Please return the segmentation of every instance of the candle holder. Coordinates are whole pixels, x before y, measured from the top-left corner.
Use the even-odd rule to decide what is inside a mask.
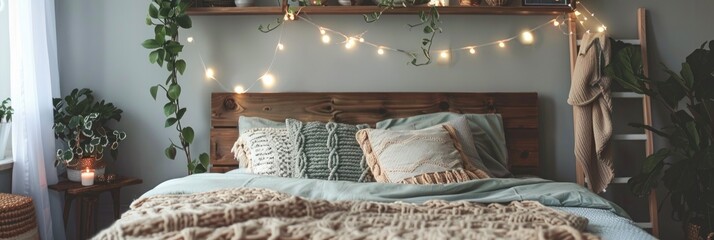
[[[95,172],[90,170],[89,168],[86,168],[85,171],[81,172],[81,182],[82,186],[90,186],[94,184],[95,174]]]

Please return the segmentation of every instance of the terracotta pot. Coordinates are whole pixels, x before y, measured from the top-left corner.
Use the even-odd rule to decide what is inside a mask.
[[[703,231],[703,227],[699,225],[691,223],[688,223],[684,225],[684,229],[685,235],[687,240],[714,240],[714,232],[705,233],[701,232]]]

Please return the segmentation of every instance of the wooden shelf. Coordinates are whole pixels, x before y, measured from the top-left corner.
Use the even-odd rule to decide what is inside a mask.
[[[568,6],[512,6],[500,7],[478,6],[469,7],[455,6],[449,7],[439,7],[439,14],[472,14],[495,15],[557,15],[572,12],[572,9]],[[250,15],[273,14],[282,14],[282,8],[277,6],[271,7],[211,7],[191,8],[186,11],[190,15]],[[376,6],[308,6],[302,8],[301,12],[309,14],[365,14],[375,12],[380,9]],[[429,10],[429,7],[403,7],[386,11],[387,14],[413,14],[422,11]]]

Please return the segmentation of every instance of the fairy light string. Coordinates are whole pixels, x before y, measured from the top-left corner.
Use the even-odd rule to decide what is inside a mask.
[[[273,87],[276,82],[276,78],[271,72],[277,58],[279,52],[288,47],[283,41],[284,33],[284,28],[291,24],[285,24],[297,19],[314,27],[319,35],[319,40],[325,44],[342,44],[347,51],[352,50],[359,45],[363,45],[368,46],[376,50],[378,56],[384,55],[389,51],[404,54],[411,58],[414,56],[414,52],[378,43],[368,41],[365,37],[367,30],[355,35],[349,35],[341,31],[318,24],[314,21],[305,13],[300,14],[300,9],[295,13],[287,11],[283,17],[284,21],[279,33],[278,40],[273,50],[273,54],[270,62],[265,72],[249,84],[247,88],[240,84],[235,85],[234,89],[229,89],[219,80],[216,77],[214,69],[207,66],[199,50],[198,53],[205,75],[206,79],[213,80],[225,91],[233,91],[240,94],[252,90],[260,81],[265,89]],[[430,54],[437,54],[438,58],[448,59],[453,51],[466,51],[471,55],[475,55],[481,47],[497,46],[501,48],[507,47],[508,43],[518,39],[525,45],[531,45],[535,40],[535,32],[549,25],[553,26],[565,35],[574,34],[565,30],[567,17],[565,14],[556,17],[536,26],[523,31],[516,35],[501,39],[483,43],[470,44],[462,47],[430,50]],[[608,29],[592,12],[579,1],[576,2],[577,9],[573,12],[577,22],[588,32],[592,30],[599,32],[603,32]],[[188,37],[186,42],[191,43],[195,41],[194,37]],[[338,38],[334,43],[332,37],[334,36]],[[594,28],[589,28],[586,26],[594,26]]]

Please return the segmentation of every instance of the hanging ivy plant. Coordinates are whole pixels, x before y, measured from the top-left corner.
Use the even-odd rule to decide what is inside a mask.
[[[170,144],[164,151],[167,158],[175,160],[178,149],[184,153],[189,174],[206,172],[209,165],[209,154],[201,153],[197,159],[192,159],[191,148],[195,134],[192,128],[181,123],[187,111],[186,107],[181,107],[180,100],[182,89],[177,77],[183,74],[186,68],[185,60],[178,58],[184,47],[179,41],[179,29],[187,29],[192,27],[192,22],[186,11],[191,3],[187,0],[152,0],[149,6],[148,15],[146,19],[146,25],[154,27],[154,37],[143,42],[142,46],[153,51],[149,52],[149,61],[163,68],[165,66],[169,74],[164,82],[150,87],[150,94],[155,101],[160,90],[167,98],[163,108],[166,119],[163,125],[167,128],[172,127],[178,132],[178,142],[169,138]]]
[[[428,36],[421,39],[421,46],[423,61],[419,61],[419,54],[410,51],[399,49],[395,49],[399,52],[406,54],[411,60],[409,63],[415,66],[427,65],[431,63],[431,49],[435,36],[442,31],[441,26],[440,15],[436,6],[432,6],[428,12],[424,11],[419,11],[419,22],[414,24],[408,24],[410,29],[423,26],[422,32]],[[363,15],[365,22],[370,23],[378,21],[385,11],[393,9],[396,7],[406,7],[425,4],[430,0],[381,0],[378,5],[379,11]],[[287,18],[279,17],[272,23],[265,26],[259,25],[258,30],[266,34],[278,28]],[[290,0],[293,2],[298,2],[300,6],[309,6],[308,0]],[[288,10],[290,14],[298,14],[299,9],[291,8]]]

